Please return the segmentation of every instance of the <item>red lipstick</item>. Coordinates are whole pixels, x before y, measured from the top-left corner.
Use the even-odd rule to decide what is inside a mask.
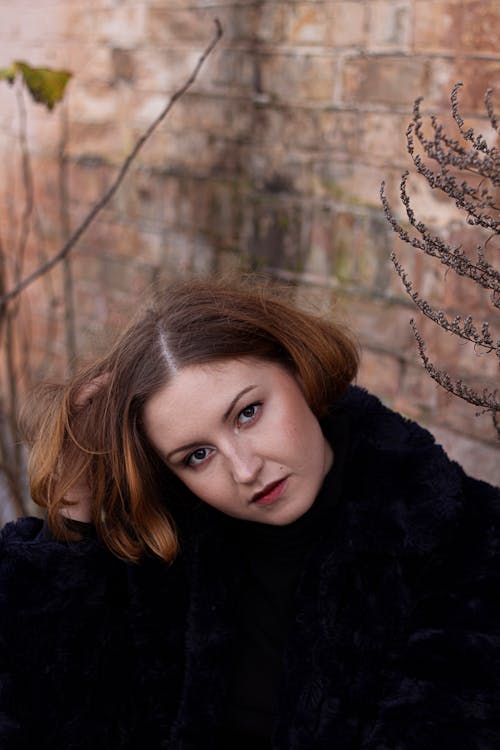
[[[272,504],[274,502],[280,497],[284,490],[287,482],[287,477],[284,478],[266,485],[261,491],[254,494],[250,502],[260,506]]]

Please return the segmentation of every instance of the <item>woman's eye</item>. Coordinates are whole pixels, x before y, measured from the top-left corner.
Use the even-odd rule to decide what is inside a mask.
[[[240,425],[245,424],[253,420],[256,416],[260,407],[260,403],[256,403],[249,405],[240,411],[237,418]]]
[[[186,457],[185,462],[186,466],[194,466],[198,465],[204,461],[205,461],[209,454],[209,448],[199,448],[194,451]]]

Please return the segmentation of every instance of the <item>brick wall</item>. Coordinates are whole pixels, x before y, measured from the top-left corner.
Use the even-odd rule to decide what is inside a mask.
[[[424,96],[424,111],[436,111],[449,123],[449,94],[454,81],[464,81],[461,99],[467,121],[487,132],[481,96],[487,86],[497,87],[496,102],[500,110],[499,4],[491,0],[351,0],[347,1],[224,3],[141,0],[51,0],[0,0],[0,68],[15,59],[73,70],[66,102],[70,225],[75,226],[109,184],[131,145],[190,71],[212,32],[212,19],[217,15],[225,29],[224,39],[203,70],[198,82],[144,149],[118,194],[80,243],[72,258],[79,352],[93,351],[97,332],[115,328],[158,275],[251,267],[297,283],[298,298],[325,309],[333,303],[336,314],[356,331],[364,351],[360,381],[404,413],[428,425],[447,449],[473,473],[500,483],[497,448],[490,419],[441,390],[423,373],[408,322],[415,313],[388,259],[395,240],[381,212],[378,194],[383,177],[397,212],[400,173],[410,166],[403,137],[415,97]],[[61,234],[57,153],[60,147],[62,108],[49,115],[40,106],[27,105],[38,209],[26,268],[59,247]],[[65,363],[63,277],[60,268],[29,291],[22,312],[30,333],[36,376],[55,371]],[[0,227],[4,245],[15,249],[23,205],[14,92],[0,85],[0,149],[2,156]],[[397,249],[418,289],[444,310],[493,317],[484,293],[404,246]],[[419,319],[432,359],[468,381],[493,383],[498,376],[496,364]],[[416,178],[410,180],[417,214],[456,242],[475,242],[450,202],[433,194]]]

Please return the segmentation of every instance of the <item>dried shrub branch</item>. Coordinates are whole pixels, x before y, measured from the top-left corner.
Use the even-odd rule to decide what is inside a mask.
[[[442,265],[490,292],[489,296],[493,309],[500,308],[500,271],[486,259],[486,248],[492,240],[500,235],[500,207],[497,203],[497,194],[500,183],[500,151],[494,146],[489,146],[483,135],[475,133],[474,128],[466,128],[459,109],[458,92],[462,84],[458,82],[453,88],[451,95],[451,113],[458,130],[459,138],[451,138],[435,115],[430,115],[431,137],[424,134],[424,119],[421,109],[422,97],[414,102],[413,115],[406,132],[407,149],[418,174],[422,175],[431,189],[440,191],[453,200],[465,217],[466,225],[480,229],[488,237],[483,243],[477,244],[472,258],[461,246],[451,246],[416,217],[407,188],[408,172],[403,173],[400,184],[400,198],[405,210],[408,228],[402,225],[395,216],[389,203],[384,182],[381,187],[381,199],[385,215],[393,230],[402,241],[424,254],[437,259]],[[490,321],[475,322],[471,314],[459,314],[452,318],[434,307],[413,288],[413,284],[396,254],[392,252],[391,259],[407,293],[421,312],[443,330],[481,348],[485,355],[495,354],[500,366],[500,340],[494,340]],[[478,391],[458,379],[453,379],[445,369],[438,369],[428,358],[425,342],[413,320],[411,324],[423,365],[428,374],[448,392],[490,413],[499,436],[500,426],[498,415],[500,408],[497,392],[484,388]],[[498,121],[492,101],[492,90],[485,93],[485,107],[492,128],[498,134]]]

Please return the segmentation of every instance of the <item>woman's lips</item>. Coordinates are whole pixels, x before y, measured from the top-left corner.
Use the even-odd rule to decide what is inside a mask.
[[[263,490],[255,494],[252,498],[251,503],[261,506],[271,504],[277,500],[282,494],[286,486],[287,481],[287,477],[269,484],[263,489]]]

